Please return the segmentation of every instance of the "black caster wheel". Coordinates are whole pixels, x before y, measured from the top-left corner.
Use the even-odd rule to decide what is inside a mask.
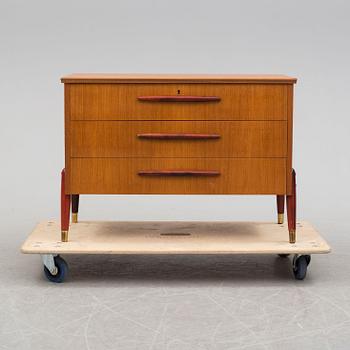
[[[277,255],[281,258],[286,258],[291,254],[279,254]]]
[[[311,256],[309,255],[305,255],[306,261],[307,261],[307,265],[309,265],[311,261]]]
[[[307,268],[311,260],[311,256],[309,255],[302,255],[298,257],[297,257],[294,262],[293,271],[295,278],[295,279],[299,280],[303,280],[306,276],[307,270]]]
[[[64,280],[68,272],[68,266],[65,260],[59,256],[55,256],[54,259],[55,265],[57,269],[57,273],[56,274],[52,274],[46,266],[44,266],[44,271],[45,275],[49,281],[56,283],[62,283]]]

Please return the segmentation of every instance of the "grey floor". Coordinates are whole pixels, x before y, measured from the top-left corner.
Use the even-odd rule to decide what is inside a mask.
[[[18,250],[26,233],[17,231],[6,233],[11,239],[1,246],[0,265],[0,349],[164,349],[168,350],[235,349],[350,349],[350,286],[349,241],[350,225],[335,223],[318,223],[317,227],[332,246],[333,252],[327,255],[313,256],[307,279],[303,281],[295,281],[292,276],[290,260],[271,256],[71,256],[65,257],[70,266],[70,275],[66,282],[60,285],[47,282],[42,273],[42,265],[39,256],[21,255]]]

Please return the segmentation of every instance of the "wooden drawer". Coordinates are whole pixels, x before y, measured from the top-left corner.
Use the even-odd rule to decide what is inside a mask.
[[[70,153],[71,157],[285,157],[287,150],[287,123],[283,121],[172,121],[166,122],[162,121],[73,121],[71,125],[70,138],[71,142]]]
[[[71,158],[69,167],[67,193],[94,194],[282,194],[286,192],[286,160],[282,158]],[[195,174],[182,175],[142,175],[138,173],[151,171],[171,171],[198,172]],[[200,172],[210,172],[205,176]]]
[[[96,84],[66,84],[66,110],[71,120],[211,120],[287,120],[287,93],[288,85],[280,84],[158,84],[127,83],[123,84]],[[210,97],[210,101],[203,102],[183,101],[171,102],[142,100],[138,98],[151,96],[169,96],[182,99],[186,96],[199,97]],[[220,100],[212,100],[215,96]]]

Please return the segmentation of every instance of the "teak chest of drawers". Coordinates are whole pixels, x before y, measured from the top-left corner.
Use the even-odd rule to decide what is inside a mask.
[[[288,223],[291,243],[295,243],[295,173],[292,167],[293,89],[296,79],[287,76],[219,75],[134,75],[112,74],[75,74],[61,78],[65,89],[65,168],[62,172],[61,211],[62,241],[68,241],[70,206],[72,201],[72,222],[77,222],[79,194],[248,194],[277,195],[278,223],[283,222],[285,195],[287,199]]]

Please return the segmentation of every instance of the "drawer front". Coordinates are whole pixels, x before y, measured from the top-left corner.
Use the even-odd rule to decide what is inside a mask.
[[[70,158],[70,164],[68,193],[93,194],[284,194],[286,190],[286,160],[282,158],[133,158]]]
[[[287,123],[283,121],[223,121],[219,122],[211,121],[170,121],[166,122],[156,121],[72,121],[71,126],[70,138],[71,142],[70,153],[71,157],[285,157],[287,144]]]
[[[162,84],[158,83],[152,84],[133,84],[67,84],[69,102],[66,100],[66,108],[72,120],[210,120],[287,120],[287,85],[279,84]]]

